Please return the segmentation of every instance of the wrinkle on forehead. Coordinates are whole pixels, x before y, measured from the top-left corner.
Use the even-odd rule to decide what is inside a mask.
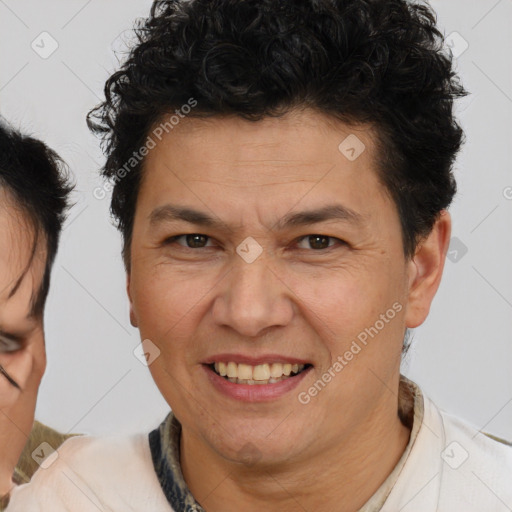
[[[263,187],[300,183],[313,183],[339,163],[338,144],[352,132],[363,138],[370,151],[366,151],[363,160],[372,154],[366,163],[375,168],[373,155],[374,135],[371,125],[351,126],[314,111],[292,110],[282,117],[274,118],[270,117],[252,122],[236,117],[186,118],[174,129],[170,138],[164,140],[163,146],[173,144],[172,165],[177,165],[181,168],[180,179],[189,184],[196,183],[215,184],[243,190],[256,186]],[[175,173],[168,160],[169,153],[156,151],[149,154],[145,165],[164,172]],[[317,146],[326,138],[332,138],[333,130],[339,140],[334,144],[332,152],[319,154]],[[359,171],[357,165],[344,166],[343,173],[351,173]],[[311,127],[317,144],[311,144]],[[193,155],[189,153],[193,140]],[[234,134],[238,143],[232,144]],[[288,138],[282,138],[283,129]]]
[[[272,187],[278,185],[290,185],[306,183],[314,184],[318,182],[318,175],[312,173],[310,178],[302,176],[300,178],[295,174],[291,173],[289,177],[281,175],[278,177],[273,173],[269,172],[266,176],[261,167],[257,167],[257,163],[253,163],[259,174],[259,175],[252,179],[248,176],[225,175],[215,180],[187,175],[184,180],[187,184],[196,183],[203,184],[220,185],[231,188],[244,189]],[[262,178],[268,178],[263,182]]]

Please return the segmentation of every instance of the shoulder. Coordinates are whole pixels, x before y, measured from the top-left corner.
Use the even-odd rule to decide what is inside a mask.
[[[130,436],[104,437],[79,436],[66,440],[53,456],[53,460],[39,470],[34,476],[34,482],[51,481],[63,474],[75,474],[82,480],[96,486],[102,486],[105,480],[114,481],[117,475],[126,477],[132,474],[140,475],[150,473],[153,468],[148,439],[145,434]]]
[[[81,467],[85,469],[89,463],[95,464],[99,460],[111,467],[117,467],[121,466],[128,460],[141,464],[147,463],[149,451],[148,436],[144,434],[136,434],[138,435],[126,436],[96,437],[90,436],[79,436],[66,440],[58,450],[58,458],[62,463],[71,464],[80,463]]]
[[[68,439],[74,436],[74,434],[63,434],[39,422],[35,421],[31,433],[17,465],[13,479],[16,484],[20,485],[28,482],[36,471],[44,461],[45,458],[50,455],[50,451],[56,450]]]
[[[432,406],[436,408],[442,420],[444,429],[447,439],[459,440],[465,443],[472,449],[476,457],[491,458],[494,460],[499,460],[506,464],[512,462],[512,442],[481,431],[469,422],[468,422],[433,405]],[[512,464],[507,467],[512,470]]]
[[[480,512],[484,511],[507,512],[512,511],[512,447],[496,440],[482,433],[473,425],[439,408],[415,386],[416,394],[414,412],[414,423],[418,422],[419,428],[402,471],[385,504],[382,511],[423,512]]]
[[[509,485],[512,489],[512,446],[510,442],[480,431],[473,425],[468,422],[442,410],[438,409],[439,414],[442,420],[444,433],[446,437],[447,448],[451,446],[452,450],[459,452],[462,460],[460,462],[462,467],[466,460],[470,462],[469,466],[480,465],[489,472],[493,470],[500,473],[505,472],[510,476]],[[451,454],[451,450],[447,450],[447,457]]]
[[[429,411],[428,418],[434,422],[437,415],[441,424],[440,435],[441,461],[439,467],[440,477],[439,502],[442,506],[441,510],[460,511],[478,511],[482,510],[507,511],[512,510],[512,446],[506,443],[484,434],[468,422],[440,409],[427,399]]]
[[[150,510],[171,512],[154,471],[147,434],[134,435],[103,438],[84,436],[76,437],[66,440],[58,450],[47,458],[47,463],[36,472],[31,482],[16,489],[13,493],[8,511],[64,511],[85,512],[101,510],[137,510],[149,504]]]

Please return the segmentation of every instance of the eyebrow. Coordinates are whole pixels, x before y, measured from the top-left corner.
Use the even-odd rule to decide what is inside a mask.
[[[332,204],[321,208],[292,213],[286,215],[275,224],[273,229],[282,230],[292,227],[304,226],[332,220],[339,220],[361,225],[365,217],[351,209],[339,204]],[[226,224],[204,212],[185,207],[181,207],[169,204],[156,208],[149,216],[150,224],[153,226],[163,222],[182,221],[201,226],[220,229],[226,229]]]

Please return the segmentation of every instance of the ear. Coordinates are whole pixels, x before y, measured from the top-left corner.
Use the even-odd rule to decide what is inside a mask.
[[[130,311],[129,309],[130,322],[133,327],[138,327],[138,321],[136,315],[134,306],[131,293],[131,275],[130,271],[127,271],[126,276],[126,286],[127,294],[129,299]]]
[[[438,289],[442,276],[451,235],[451,215],[443,209],[429,236],[419,244],[413,257],[408,264],[409,285],[407,310],[405,319],[407,327],[414,328],[422,324],[428,315],[431,304]]]

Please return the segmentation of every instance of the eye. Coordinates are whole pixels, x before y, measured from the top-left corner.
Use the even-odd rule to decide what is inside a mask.
[[[22,342],[7,336],[0,334],[0,353],[11,353],[21,349],[22,347]]]
[[[177,243],[179,245],[189,248],[195,249],[208,247],[208,242],[210,241],[210,237],[202,234],[188,234],[175,236],[170,238],[166,241],[166,245]]]
[[[298,244],[300,249],[313,249],[317,251],[330,248],[334,246],[337,242],[342,245],[346,245],[344,241],[340,239],[328,236],[323,235],[313,234],[300,238]],[[300,245],[305,243],[308,247]]]

